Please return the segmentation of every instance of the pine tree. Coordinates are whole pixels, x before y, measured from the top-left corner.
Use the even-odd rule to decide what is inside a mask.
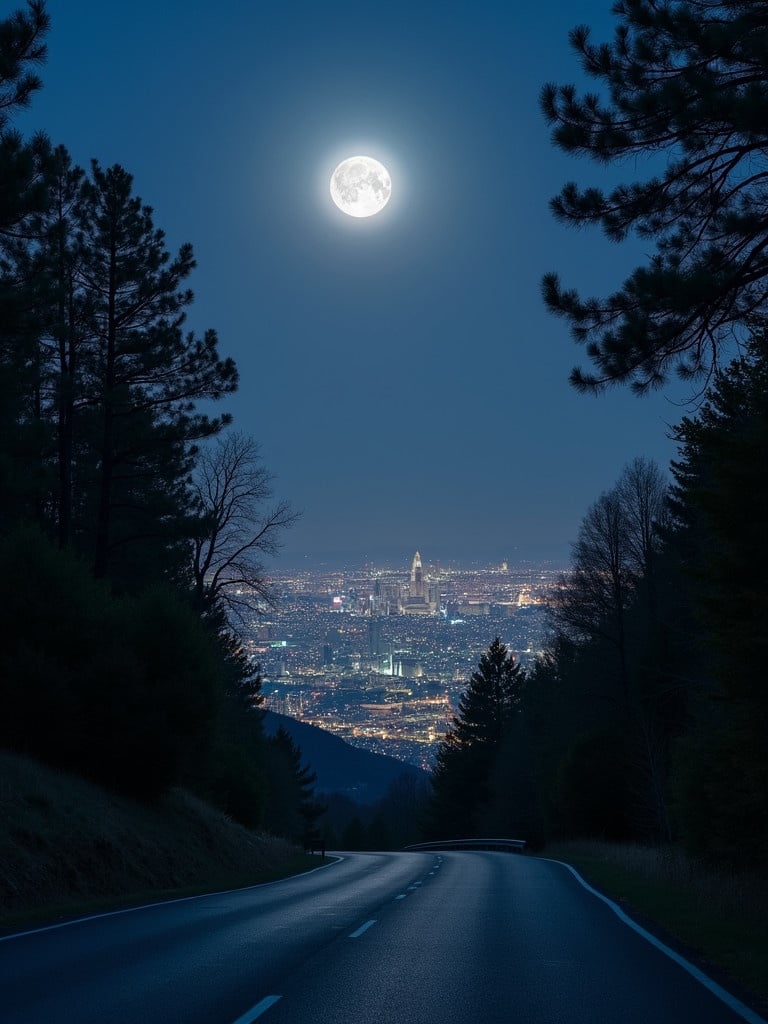
[[[764,682],[768,648],[765,624],[768,614],[765,581],[768,570],[768,550],[765,543],[768,501],[768,331],[758,329],[742,355],[716,377],[708,399],[695,417],[685,418],[677,431],[681,457],[672,465],[676,482],[673,505],[679,533],[676,540],[683,553],[683,570],[689,577],[698,618],[699,644],[708,657],[713,684],[699,688],[692,735],[679,749],[676,773],[679,817],[684,839],[694,852],[765,868],[768,839],[768,750],[765,739],[768,728],[768,699]]]
[[[105,582],[96,580],[71,550],[61,550],[37,530],[27,526],[0,539],[0,669],[0,745],[84,774],[108,786],[140,796],[154,796],[185,779],[193,765],[200,770],[207,762],[217,704],[216,690],[220,673],[216,644],[186,603],[170,591],[156,586],[137,597],[114,597]]]
[[[301,841],[314,831],[316,821],[325,810],[325,805],[316,799],[314,789],[317,776],[308,765],[302,764],[302,751],[282,724],[270,741],[269,788],[265,824],[268,829],[295,841]]]
[[[45,37],[50,25],[43,0],[31,0],[24,9],[0,20],[0,395],[0,492],[4,496],[0,513],[0,530],[6,531],[17,522],[40,518],[47,482],[43,463],[51,438],[39,416],[38,340],[40,328],[30,252],[34,217],[47,207],[47,190],[44,175],[50,147],[46,136],[38,133],[27,143],[12,125],[13,116],[28,105],[32,96],[42,85],[35,68],[46,59]]]
[[[497,636],[483,655],[459,701],[458,712],[445,738],[439,747],[432,776],[432,798],[427,810],[427,832],[438,838],[456,838],[470,836],[475,832],[483,808],[491,797],[490,781],[496,760],[519,710],[524,674],[513,655]]]
[[[716,376],[708,398],[695,417],[685,417],[676,431],[681,457],[672,465],[676,483],[672,499],[678,526],[694,545],[689,551],[687,568],[695,582],[699,612],[710,639],[709,649],[714,655],[721,694],[732,700],[748,699],[768,708],[761,676],[768,657],[768,638],[764,629],[768,608],[764,583],[768,569],[768,552],[765,544],[768,502],[768,328],[757,331],[740,357]]]
[[[660,153],[662,169],[645,180],[622,184],[609,191],[568,183],[551,204],[556,218],[576,226],[598,224],[609,239],[620,242],[632,232],[642,239],[656,239],[656,253],[628,277],[620,290],[604,299],[583,297],[562,287],[554,272],[543,279],[543,293],[550,310],[569,320],[575,341],[585,344],[595,372],[572,371],[571,382],[581,390],[596,390],[614,382],[629,382],[637,392],[662,385],[672,369],[687,379],[715,366],[723,343],[755,313],[765,309],[768,293],[768,251],[765,240],[768,206],[768,5],[742,0],[673,2],[669,0],[624,0],[613,7],[620,20],[612,44],[593,45],[587,26],[575,28],[569,37],[586,73],[604,87],[607,98],[591,92],[579,97],[574,86],[545,85],[540,102],[557,146],[570,154],[585,155],[602,164],[628,165]]]
[[[28,144],[10,125],[12,115],[27,107],[33,94],[41,88],[42,83],[33,66],[44,63],[47,50],[44,39],[51,25],[43,0],[29,0],[26,11],[20,10],[0,21],[0,180],[3,186],[0,190],[0,237],[22,237],[26,234],[29,215],[45,208],[47,196],[42,174],[48,152],[48,142],[44,135],[37,135]]]
[[[54,436],[56,471],[51,480],[51,494],[48,503],[48,527],[57,537],[60,548],[72,543],[73,525],[76,518],[76,466],[83,461],[85,453],[77,428],[79,419],[86,402],[83,385],[83,356],[87,341],[86,328],[90,299],[79,279],[81,247],[77,234],[76,216],[81,199],[84,174],[82,169],[74,165],[65,147],[59,145],[53,152],[46,175],[49,198],[48,210],[36,221],[39,242],[33,257],[38,306],[43,315],[38,347],[44,397],[41,412]]]
[[[237,372],[232,359],[219,359],[217,334],[209,329],[201,339],[183,329],[186,308],[194,296],[181,286],[195,266],[191,246],[185,243],[173,259],[165,248],[164,234],[153,226],[152,210],[132,194],[132,178],[120,165],[104,170],[93,160],[90,178],[84,182],[78,211],[80,286],[87,296],[87,353],[83,353],[85,401],[90,410],[83,426],[90,431],[92,479],[86,487],[94,496],[83,529],[97,577],[108,575],[124,584],[171,550],[179,521],[187,513],[188,497],[186,489],[194,443],[216,433],[231,417],[211,418],[195,411],[195,401],[217,399],[237,388]],[[136,565],[136,541],[145,555],[146,566]]]

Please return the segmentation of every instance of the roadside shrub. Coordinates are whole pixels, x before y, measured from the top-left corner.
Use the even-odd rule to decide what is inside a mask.
[[[217,660],[214,640],[200,627],[199,618],[172,593],[156,588],[136,597],[115,599],[71,553],[57,549],[40,532],[24,528],[6,537],[0,548],[0,745],[80,773],[131,795],[154,796],[179,779],[192,761],[206,758],[216,713]]]

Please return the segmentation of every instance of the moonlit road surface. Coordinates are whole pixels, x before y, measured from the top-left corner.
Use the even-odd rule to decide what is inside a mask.
[[[761,1019],[736,1000],[723,1001],[673,959],[623,922],[611,907],[587,890],[564,865],[513,854],[464,851],[350,854],[341,861],[302,876],[246,890],[156,905],[5,938],[0,941],[0,1021],[4,1024],[253,1024],[452,1024],[724,1024]]]

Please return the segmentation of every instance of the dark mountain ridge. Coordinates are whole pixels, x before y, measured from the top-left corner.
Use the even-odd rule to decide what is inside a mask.
[[[301,749],[303,762],[308,763],[317,774],[316,790],[326,793],[338,792],[360,803],[371,803],[383,797],[391,783],[403,775],[411,775],[425,780],[427,774],[417,767],[395,758],[370,752],[356,747],[327,731],[276,712],[266,711],[264,721],[266,734],[273,735],[282,724]]]

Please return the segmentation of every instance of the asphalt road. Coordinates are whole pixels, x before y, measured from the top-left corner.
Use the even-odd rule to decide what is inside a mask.
[[[590,892],[563,865],[512,854],[486,852],[357,854],[303,876],[250,889],[135,909],[0,939],[0,1022],[13,1024],[252,1024],[477,1024],[724,1024],[761,1019],[734,1000],[728,1005],[669,956],[624,923],[611,907]]]

